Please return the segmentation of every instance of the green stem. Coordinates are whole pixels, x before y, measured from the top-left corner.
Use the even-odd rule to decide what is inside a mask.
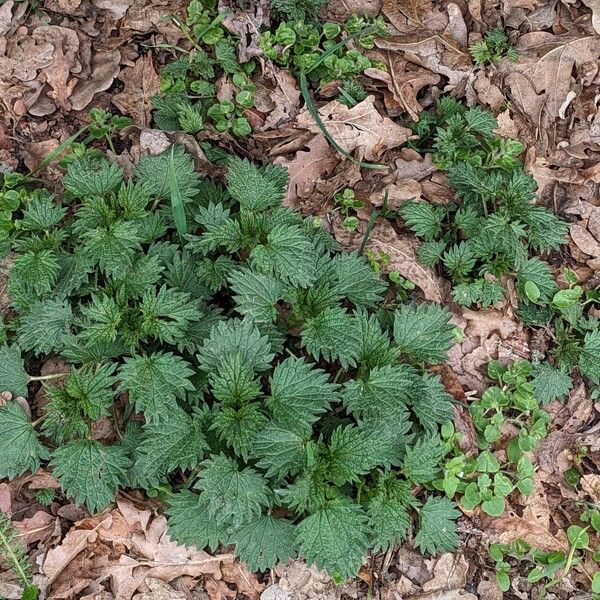
[[[17,556],[12,549],[11,545],[9,541],[0,529],[0,544],[4,549],[7,555],[9,560],[13,565],[16,572],[23,582],[25,587],[31,586],[31,582],[24,569],[23,569]]]
[[[387,208],[389,193],[387,189],[384,194],[383,204],[381,210],[375,210],[371,213],[359,251],[358,253],[362,255],[365,249],[376,220],[381,214],[385,214]]]

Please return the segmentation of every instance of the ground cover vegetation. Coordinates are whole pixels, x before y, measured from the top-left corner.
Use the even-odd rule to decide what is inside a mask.
[[[162,15],[172,34],[151,47],[160,64],[147,112],[162,148],[141,152],[131,142],[137,112],[107,105],[88,110],[85,123],[32,168],[0,171],[0,255],[9,265],[0,304],[0,478],[15,486],[42,472],[46,478],[31,491],[31,503],[50,512],[63,503],[97,515],[128,494],[156,503],[174,543],[214,554],[227,546],[246,571],[235,581],[238,597],[258,599],[261,588],[255,574],[303,561],[325,571],[333,586],[363,580],[368,598],[383,591],[383,575],[399,546],[436,564],[475,547],[496,592],[562,597],[579,587],[600,598],[600,524],[594,442],[576,435],[596,420],[593,406],[600,383],[600,294],[573,251],[572,214],[583,214],[593,227],[595,211],[563,213],[542,197],[549,169],[541,177],[505,117],[515,105],[472,100],[484,88],[478,78],[508,73],[526,93],[515,66],[529,58],[511,25],[498,19],[468,44],[438,28],[426,41],[403,40],[402,18],[419,30],[418,10],[397,13],[383,0],[381,14],[347,10],[337,19],[325,0],[272,0],[264,15],[242,2],[190,1],[184,11]],[[0,565],[15,576],[22,598],[36,599],[44,590],[28,550],[4,505],[6,493],[0,486]],[[431,67],[431,50],[414,59],[432,38],[458,63],[468,61],[469,94],[434,84],[452,69]],[[497,348],[517,329],[532,348],[493,352],[482,332],[470,372],[463,361],[477,320],[490,321]],[[264,86],[269,77],[283,87],[276,102],[295,102],[282,128],[264,131]],[[560,520],[551,515],[551,487],[569,498]],[[390,53],[402,51],[407,78],[402,84]],[[436,177],[427,189],[417,175],[421,161]],[[426,286],[447,281],[451,302]],[[61,185],[50,185],[41,174],[51,165]],[[393,594],[406,594],[402,564]],[[44,6],[30,6],[32,18],[44,18]],[[395,241],[381,244],[384,227]],[[304,128],[300,143],[291,132]]]

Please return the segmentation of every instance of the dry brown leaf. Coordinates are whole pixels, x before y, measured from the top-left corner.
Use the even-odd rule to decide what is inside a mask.
[[[418,101],[417,96],[422,88],[438,84],[441,79],[439,75],[418,67],[403,59],[399,54],[387,52],[385,56],[388,68],[384,70],[373,68],[365,69],[365,75],[385,83],[390,93],[384,94],[384,100],[390,116],[398,116],[406,111],[413,121],[418,121],[422,108]]]
[[[582,68],[584,64],[596,61],[600,55],[600,37],[565,34],[559,35],[538,31],[524,34],[520,37],[516,46],[520,56],[518,65],[511,67],[519,71],[527,77],[537,93],[545,92],[545,107],[549,114],[554,118],[558,117],[560,110],[573,86],[571,74],[574,69]]]
[[[409,36],[382,38],[375,41],[378,48],[404,53],[406,59],[431,71],[448,78],[448,83],[452,88],[458,86],[468,76],[471,66],[470,55],[458,48],[454,40],[450,41],[440,35],[435,34],[422,38],[415,36]]]
[[[433,570],[433,577],[422,585],[423,592],[458,590],[466,586],[468,567],[468,563],[464,556],[460,554],[445,553],[434,561]]]
[[[118,77],[125,84],[122,92],[112,97],[112,101],[117,108],[132,118],[135,124],[144,128],[151,123],[151,108],[150,99],[160,90],[160,79],[154,67],[151,52],[139,58],[133,67],[125,67]]]
[[[220,567],[221,574],[225,582],[235,585],[239,593],[244,594],[252,600],[259,600],[261,592],[265,589],[265,585],[259,583],[255,574],[249,571],[245,564],[237,560],[234,562],[223,562]]]
[[[570,226],[569,232],[571,238],[578,248],[585,254],[596,258],[600,256],[600,243],[588,230],[588,229],[578,223],[575,223]]]
[[[269,99],[271,104],[271,108],[266,117],[261,130],[266,130],[276,128],[294,119],[299,114],[301,93],[296,80],[288,71],[274,68],[273,77],[277,86],[274,89],[269,91]]]
[[[506,339],[518,330],[519,326],[517,322],[509,317],[501,311],[494,309],[476,310],[478,311],[462,308],[462,316],[467,320],[467,326],[465,329],[465,334],[470,337],[478,338],[480,343],[489,338],[493,331],[499,333],[502,339]]]
[[[307,198],[312,194],[319,179],[327,177],[331,172],[337,163],[337,159],[335,153],[321,133],[313,137],[306,145],[307,150],[299,150],[291,161],[283,157],[277,157],[273,163],[286,167],[289,173],[289,183],[284,201],[285,206],[298,208],[299,200]]]
[[[12,515],[12,502],[11,489],[7,483],[0,483],[0,512],[4,513],[9,519]],[[0,401],[0,407],[2,404],[0,399]]]
[[[374,106],[375,96],[371,95],[351,109],[337,101],[329,102],[318,110],[324,124],[330,134],[341,147],[348,153],[358,150],[359,158],[371,161],[380,159],[385,151],[399,146],[406,142],[411,136],[410,130],[395,123],[390,119],[381,115]],[[317,134],[322,131],[307,110],[300,114],[297,120],[299,126]]]
[[[244,63],[254,57],[263,53],[259,45],[259,37],[261,26],[269,26],[270,0],[256,0],[247,4],[243,10],[236,0],[219,0],[218,5],[219,13],[226,15],[221,24],[238,38],[238,57],[240,62]]]
[[[112,50],[102,51],[93,53],[91,61],[91,71],[87,79],[81,80],[74,86],[70,99],[71,108],[77,111],[82,110],[88,106],[92,101],[94,95],[109,88],[120,71],[121,52],[117,49]]]
[[[592,502],[596,503],[600,503],[600,475],[596,474],[587,474],[582,476],[580,480],[580,484],[583,492],[584,492],[591,498]]]
[[[600,34],[600,0],[581,0],[584,5],[592,10],[592,25],[596,33]]]
[[[435,6],[435,3],[430,0],[383,0],[381,12],[385,15],[390,22],[397,31],[403,33],[413,33],[417,30],[432,31],[442,31],[448,26],[448,16],[445,12],[442,7]]]
[[[184,600],[187,598],[186,594],[179,592],[169,585],[158,579],[147,577],[144,582],[150,591],[139,594],[136,594],[133,598],[133,600]]]
[[[29,545],[45,540],[51,535],[56,525],[57,518],[44,511],[37,511],[34,515],[14,524],[20,533],[20,537]]]

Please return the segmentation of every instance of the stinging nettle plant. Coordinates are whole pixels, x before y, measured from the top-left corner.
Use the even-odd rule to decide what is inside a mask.
[[[228,543],[252,569],[264,569],[298,554],[340,579],[355,575],[368,551],[384,550],[412,534],[411,521],[415,524],[414,546],[427,553],[448,552],[457,546],[457,508],[449,498],[419,492],[424,485],[439,478],[444,451],[438,428],[453,417],[451,398],[437,376],[427,372],[427,366],[444,360],[456,334],[444,307],[407,301],[389,310],[386,284],[360,254],[342,252],[321,225],[282,205],[288,174],[278,166],[258,167],[242,159],[230,159],[226,188],[199,177],[190,158],[179,147],[141,160],[131,181],[125,181],[120,167],[93,153],[74,158],[66,167],[64,205],[44,190],[30,191],[16,225],[12,246],[16,255],[8,286],[15,316],[8,325],[8,343],[0,348],[0,387],[23,396],[33,378],[26,372],[49,356],[59,355],[71,364],[67,374],[43,381],[47,402],[32,423],[16,401],[0,408],[0,477],[15,477],[48,461],[65,494],[96,512],[110,504],[120,488],[136,486],[167,500],[171,536],[179,542],[213,549]],[[111,421],[114,433],[99,439],[93,423]]]

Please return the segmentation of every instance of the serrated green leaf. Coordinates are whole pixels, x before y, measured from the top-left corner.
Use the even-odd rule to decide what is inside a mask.
[[[365,258],[354,253],[341,253],[336,255],[333,260],[333,268],[336,274],[337,280],[334,290],[338,293],[340,297],[345,298],[357,307],[371,307],[382,300],[387,287],[376,272],[369,265]]]
[[[600,330],[595,330],[585,335],[583,346],[583,349],[579,358],[579,368],[583,375],[591,379],[594,383],[599,384],[600,382]]]
[[[262,571],[274,567],[280,561],[284,562],[295,556],[297,547],[295,526],[289,520],[276,518],[269,515],[262,515],[236,530],[229,543],[235,543],[235,554],[248,565],[251,571]]]
[[[452,345],[454,327],[450,322],[450,315],[446,307],[433,304],[418,304],[412,303],[402,305],[396,310],[394,320],[394,338],[401,352],[418,361],[434,364],[445,360]]]
[[[288,177],[287,173],[282,167],[271,165],[260,167],[244,159],[231,157],[229,161],[229,166],[227,188],[232,197],[239,202],[242,208],[253,211],[262,211],[279,205],[283,197]]]
[[[50,465],[53,470],[53,475],[59,479],[63,492],[68,496],[73,497],[77,505],[85,505],[91,513],[97,512],[105,508],[113,502],[121,482],[125,480],[131,462],[123,448],[117,445],[105,446],[96,440],[80,440],[72,442],[60,447],[53,452]]]
[[[187,490],[174,494],[170,497],[167,510],[169,534],[172,539],[181,544],[188,545],[193,545],[200,549],[208,547],[213,553],[221,543],[226,543],[229,537],[227,524],[218,524],[216,520],[210,516],[208,503],[203,494],[196,494]]]
[[[421,552],[434,555],[444,552],[451,552],[457,549],[459,541],[456,522],[460,514],[456,507],[455,503],[444,497],[436,496],[431,496],[420,510],[419,518],[420,528],[415,537],[414,544]]]
[[[73,316],[71,307],[66,300],[52,299],[34,303],[26,313],[21,316],[18,329],[19,343],[24,350],[32,350],[37,354],[48,354],[61,350],[70,334],[70,329],[73,323]]]
[[[249,467],[240,470],[235,461],[223,455],[216,455],[202,463],[199,478],[194,487],[202,491],[207,503],[208,512],[216,521],[218,525],[229,523],[236,527],[251,521],[260,514],[263,508],[269,505],[269,488],[265,479],[256,471]]]
[[[9,392],[14,396],[27,396],[27,386],[30,380],[29,376],[24,369],[24,362],[21,356],[21,349],[15,345],[11,346],[3,345],[0,348],[0,390]]]
[[[560,400],[567,396],[573,386],[573,382],[571,376],[563,370],[558,369],[547,363],[542,363],[535,366],[534,377],[531,382],[533,386],[535,398],[542,404],[546,404],[558,399]]]
[[[15,402],[9,402],[3,406],[0,406],[0,478],[13,478],[19,476],[28,470],[35,472],[39,469],[41,461],[49,458],[48,450],[40,443],[34,428],[21,406]]]
[[[304,425],[312,425],[328,408],[337,398],[337,392],[338,386],[329,381],[329,376],[326,372],[299,358],[289,357],[276,366],[270,379],[271,396],[267,398],[266,402],[275,419],[295,429]]]
[[[149,355],[143,355],[127,358],[119,370],[120,390],[128,392],[130,401],[135,405],[137,411],[141,411],[150,422],[168,421],[170,410],[177,400],[185,397],[185,392],[195,389],[189,378],[194,374],[188,363],[180,357],[168,352],[157,352]]]
[[[277,302],[283,297],[284,289],[282,282],[273,276],[255,272],[250,269],[243,268],[235,271],[230,278],[231,288],[235,295],[236,308],[240,314],[249,316],[257,322],[271,322],[275,320],[278,314],[276,306]]]
[[[322,508],[303,520],[297,527],[297,537],[301,552],[309,564],[314,563],[320,568],[326,569],[329,573],[342,579],[346,579],[357,575],[368,547],[368,536],[369,532],[367,516],[359,505],[346,498],[339,498],[330,501]]]
[[[430,435],[419,438],[413,445],[406,448],[402,470],[407,479],[416,483],[423,484],[431,482],[436,479],[440,472],[440,462],[446,451],[440,439],[437,435]]]

